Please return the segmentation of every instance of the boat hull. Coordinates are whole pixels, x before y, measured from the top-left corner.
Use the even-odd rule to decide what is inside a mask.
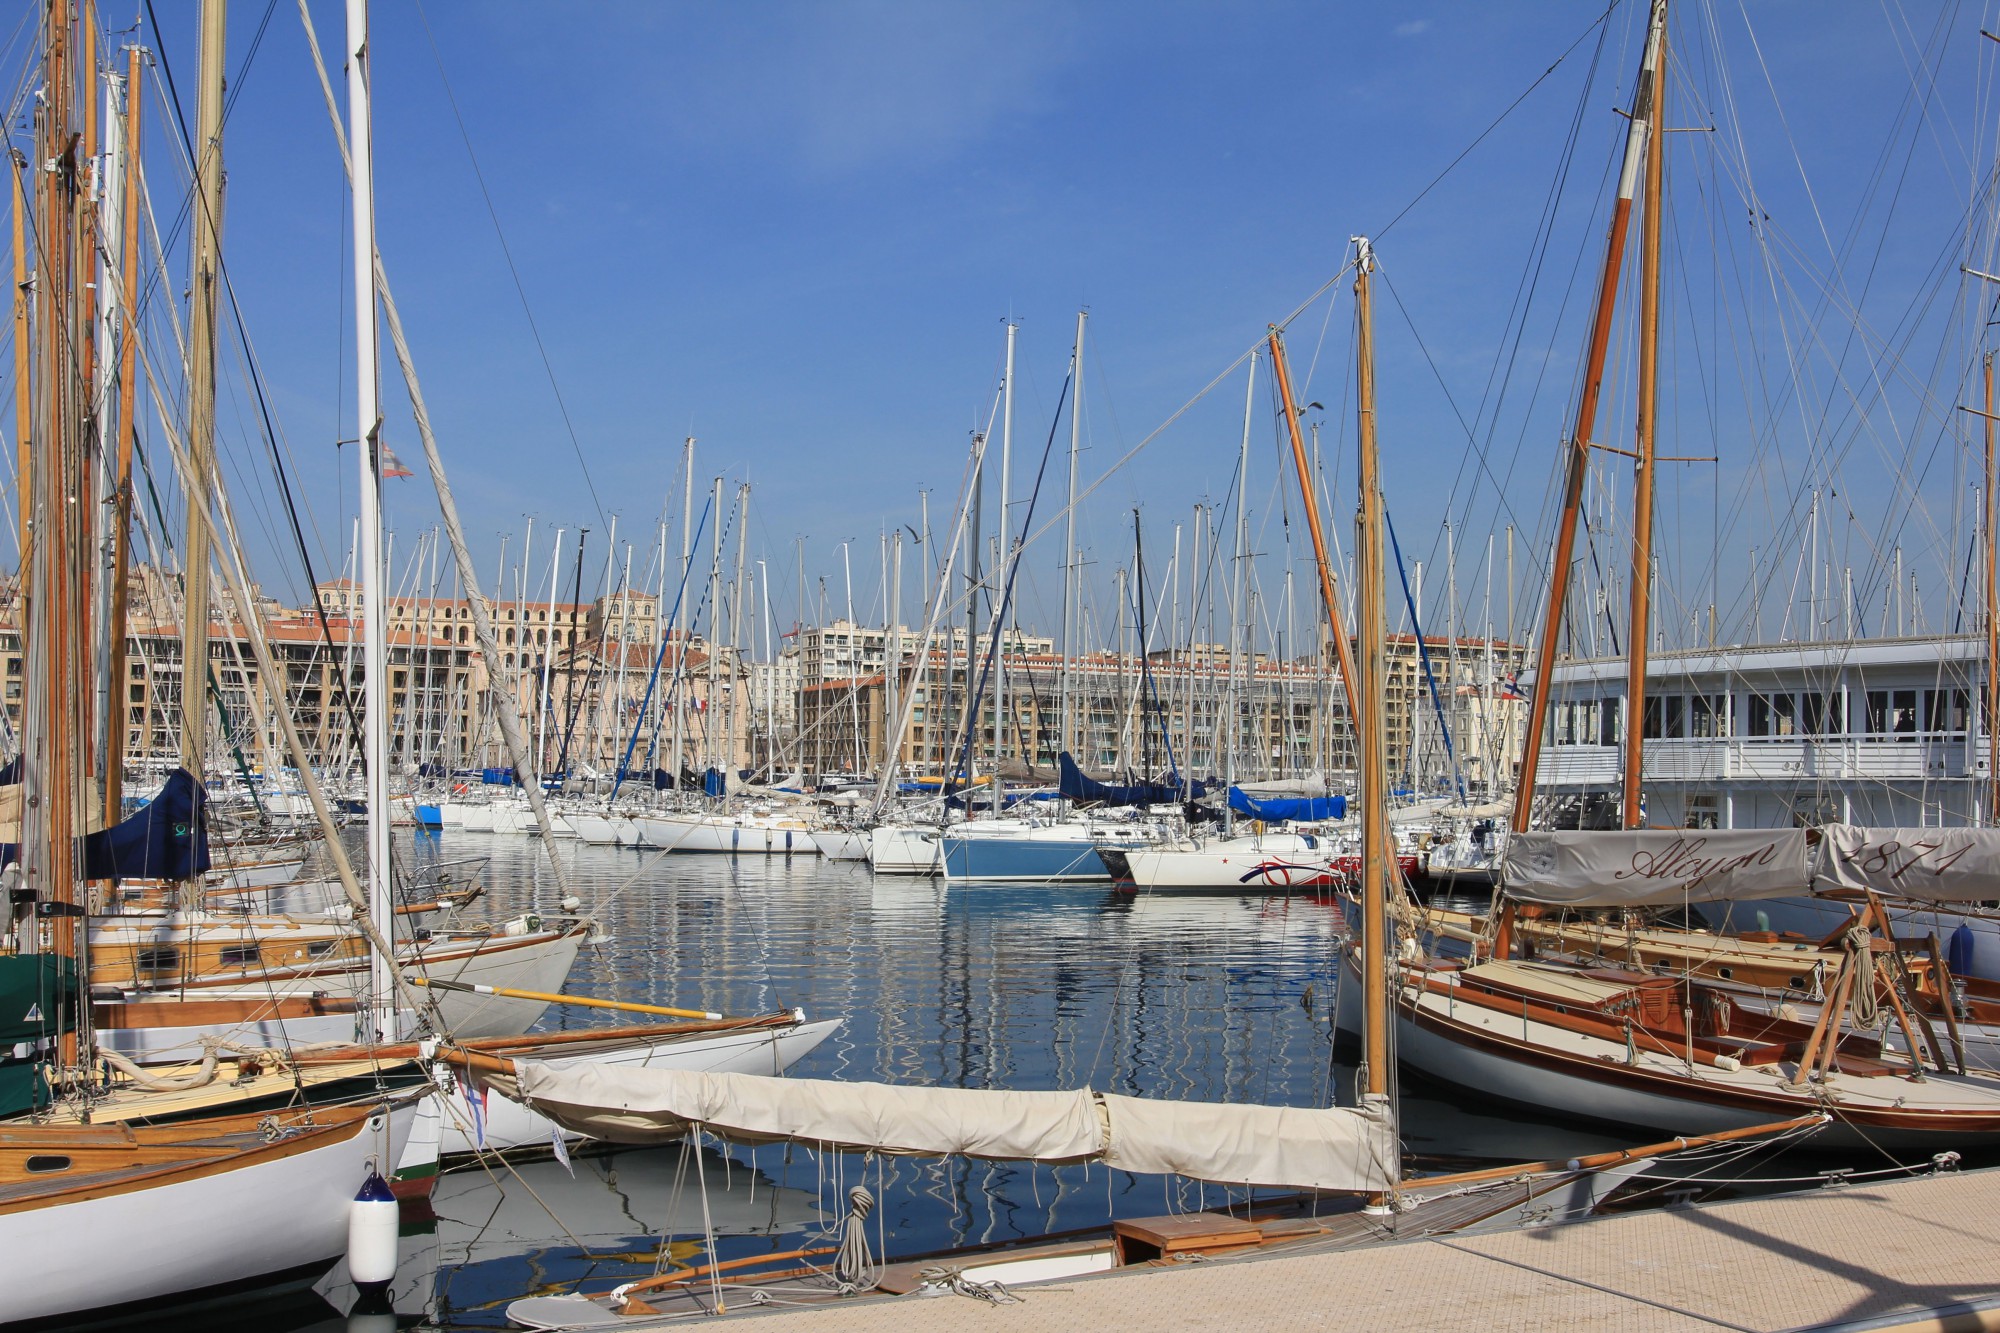
[[[658,815],[635,817],[634,821],[650,845],[669,852],[735,855],[777,855],[816,854],[817,846],[812,833],[801,825],[755,817]]]
[[[941,833],[934,827],[899,825],[886,825],[870,830],[868,858],[873,869],[880,874],[931,876],[940,873],[941,864],[940,853]]]
[[[1825,1109],[1834,1117],[1811,1141],[1814,1148],[1935,1151],[2000,1141],[2000,1083],[1977,1079],[1951,1109],[1926,1110],[1908,1080],[1836,1078],[1832,1087],[1789,1088],[1786,1065],[1697,1078],[1684,1076],[1681,1063],[1644,1052],[1627,1061],[1623,1048],[1609,1041],[1574,1038],[1555,1028],[1464,1001],[1456,1002],[1405,985],[1394,1008],[1397,1062],[1439,1084],[1488,1101],[1504,1102],[1556,1118],[1671,1135],[1702,1135],[1781,1121]],[[1359,1034],[1361,1006],[1344,993],[1338,1016],[1339,1027],[1349,1037]],[[1343,984],[1361,992],[1354,954],[1344,954]]]
[[[16,1276],[33,1275],[0,1287],[0,1322],[61,1320],[332,1263],[345,1250],[350,1204],[372,1162],[394,1163],[414,1116],[413,1106],[356,1118],[345,1132],[304,1134],[296,1145],[281,1141],[216,1169],[203,1168],[141,1188],[103,1190],[77,1199],[0,1206],[0,1248]]]
[[[574,1055],[554,1054],[541,1062],[557,1067],[585,1065],[658,1068],[707,1072],[780,1074],[817,1047],[841,1025],[840,1019],[828,1019],[782,1027],[699,1034],[635,1043],[613,1050]],[[556,1136],[572,1141],[582,1138],[527,1107],[486,1087],[468,1088],[462,1080],[447,1078],[440,1093],[434,1094],[443,1123],[442,1152],[447,1156],[550,1146]]]

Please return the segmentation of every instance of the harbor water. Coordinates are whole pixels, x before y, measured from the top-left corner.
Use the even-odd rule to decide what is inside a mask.
[[[570,886],[610,933],[580,956],[568,989],[577,994],[746,1015],[787,1008],[843,1020],[839,1031],[790,1072],[799,1077],[997,1089],[1090,1088],[1147,1097],[1313,1106],[1353,1100],[1354,1071],[1333,1042],[1342,911],[1332,896],[1131,897],[1102,886],[970,886],[874,874],[866,865],[813,858],[672,855],[559,842]],[[1215,1186],[1103,1168],[815,1153],[799,1146],[721,1147],[712,1143],[458,1167],[439,1182],[430,1220],[407,1225],[394,1300],[401,1327],[505,1328],[505,1304],[524,1295],[603,1291],[662,1268],[836,1243],[852,1186],[865,1186],[877,1199],[867,1227],[878,1254],[897,1257],[1211,1206],[1226,1198]],[[1440,1091],[1411,1084],[1399,1094],[1404,1146],[1417,1167],[1570,1156],[1638,1141],[1574,1126],[1543,1125],[1451,1102]],[[451,830],[403,835],[398,852],[417,862],[486,858],[484,911],[496,919],[556,904],[561,895],[536,840]],[[288,1330],[348,1328],[353,1294],[337,1271],[322,1281],[206,1313],[184,1327]],[[602,1011],[551,1008],[543,1029],[602,1026]]]

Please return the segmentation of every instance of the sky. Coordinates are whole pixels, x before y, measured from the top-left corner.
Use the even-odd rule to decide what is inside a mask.
[[[1644,15],[1635,3],[850,4],[411,3],[374,6],[377,235],[483,579],[517,562],[533,516],[533,586],[546,589],[552,529],[590,528],[584,595],[600,590],[612,517],[641,577],[692,434],[698,493],[716,476],[752,484],[748,560],[767,562],[779,624],[843,609],[843,542],[862,618],[880,620],[881,534],[920,521],[949,528],[971,433],[990,422],[1009,319],[1018,324],[1012,520],[1019,528],[1046,441],[1056,438],[1019,587],[1023,622],[1054,629],[1067,418],[1058,418],[1078,310],[1088,310],[1080,473],[1088,485],[1149,438],[1079,506],[1079,538],[1101,632],[1139,510],[1151,593],[1162,594],[1178,523],[1192,564],[1193,506],[1232,503],[1249,349],[1284,319],[1299,398],[1321,430],[1330,529],[1342,543],[1353,501],[1352,300],[1341,272],[1357,233],[1376,242],[1379,427],[1389,507],[1407,563],[1427,562],[1427,628],[1439,628],[1447,518],[1455,526],[1460,624],[1505,626],[1504,532],[1515,526],[1519,634],[1534,615],[1552,483],[1571,405]],[[1848,581],[1878,629],[1890,549],[1903,543],[1932,623],[1942,623],[1967,542],[1966,422],[1951,412],[1977,331],[1959,273],[1992,169],[1994,16],[1977,5],[1683,2],[1675,11],[1670,150],[1664,449],[1718,460],[1663,469],[1661,571],[1675,635],[1704,633],[1709,602],[1729,637],[1797,635]],[[295,5],[237,2],[230,16],[225,261],[322,579],[345,563],[354,502],[354,400],[347,192]],[[225,353],[221,447],[264,582],[283,597],[304,591],[242,354]],[[1268,638],[1292,568],[1299,626],[1313,615],[1296,497],[1262,373],[1253,394],[1249,520]],[[159,113],[172,87],[193,119],[196,5],[159,0],[148,178],[170,251],[184,178]],[[1589,597],[1622,597],[1622,463],[1605,457]],[[398,572],[436,512],[421,466],[387,491]],[[1631,333],[1619,334],[1599,437],[1630,437]],[[421,452],[385,351],[386,438],[407,463]],[[343,7],[314,0],[320,43],[338,60]],[[905,621],[921,616],[915,552],[909,554]]]

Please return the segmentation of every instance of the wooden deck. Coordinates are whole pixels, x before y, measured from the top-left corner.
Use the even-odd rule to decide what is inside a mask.
[[[1931,1310],[1952,1316],[1932,1329],[2000,1327],[2000,1258],[1996,1258],[1994,1217],[2000,1217],[2000,1169],[1624,1216],[1565,1226],[1317,1251],[1309,1239],[1273,1252],[1116,1272],[1017,1291],[1022,1303],[998,1306],[956,1296],[865,1299],[771,1315],[803,1330],[956,1329],[1035,1333],[1083,1328],[1269,1329],[1306,1328],[1544,1333],[1548,1330],[1832,1330],[1865,1322],[1912,1323]],[[619,1326],[642,1330],[654,1321],[628,1317]]]

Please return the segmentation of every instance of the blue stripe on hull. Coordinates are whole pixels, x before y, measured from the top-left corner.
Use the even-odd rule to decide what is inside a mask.
[[[948,837],[942,843],[946,877],[954,879],[1044,882],[1059,880],[1108,880],[1109,873],[1091,840],[1080,839],[1068,841],[992,839],[959,840]]]

